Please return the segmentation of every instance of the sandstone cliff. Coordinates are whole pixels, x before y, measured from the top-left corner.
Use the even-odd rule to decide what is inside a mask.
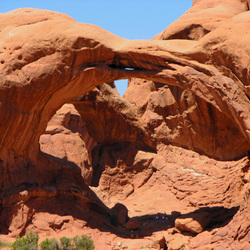
[[[116,36],[94,25],[82,24],[63,14],[43,10],[21,9],[0,15],[0,63],[0,176],[1,191],[0,196],[1,220],[0,225],[1,239],[22,235],[31,229],[44,237],[58,237],[86,233],[92,237],[98,249],[128,248],[138,249],[149,244],[158,249],[168,245],[169,249],[218,249],[222,248],[247,249],[250,245],[249,206],[250,200],[250,163],[249,159],[250,143],[250,45],[249,1],[197,0],[189,11],[152,40],[130,41]],[[122,99],[113,85],[113,80],[130,78],[128,89]]]

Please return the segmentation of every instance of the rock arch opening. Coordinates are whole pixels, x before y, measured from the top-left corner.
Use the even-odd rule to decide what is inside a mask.
[[[128,79],[121,79],[123,80],[119,80],[115,81],[115,85],[118,92],[122,97],[127,89],[128,85]]]
[[[100,175],[100,164],[98,164],[98,152],[106,145],[111,148],[122,147],[118,144],[125,145],[137,145],[134,147],[151,151],[155,151],[155,145],[147,134],[137,118],[137,111],[135,106],[119,95],[113,82],[104,84],[85,94],[72,99],[70,103],[63,105],[56,113],[49,122],[44,134],[40,138],[40,147],[42,152],[64,160],[74,162],[82,171],[82,175],[87,184],[94,186],[98,186]],[[92,149],[99,144],[95,152],[95,159],[93,164],[92,153]],[[92,182],[93,172],[96,173]],[[95,165],[94,170],[92,167]]]

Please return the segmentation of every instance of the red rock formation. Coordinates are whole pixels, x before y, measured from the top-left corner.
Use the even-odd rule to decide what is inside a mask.
[[[64,104],[56,113],[49,122],[45,132],[40,138],[40,147],[43,152],[62,159],[75,163],[81,169],[82,175],[86,183],[90,185],[91,181],[93,172],[91,165],[91,156],[90,152],[95,144],[95,142],[88,137],[89,140],[85,143],[81,138],[82,134],[86,135],[84,128],[84,124],[79,113],[77,112],[72,104]]]
[[[151,131],[152,135],[162,142],[182,146],[219,159],[233,159],[243,156],[249,149],[249,137],[243,134],[248,132],[241,133],[236,121],[232,116],[245,116],[245,123],[249,125],[249,86],[250,80],[249,69],[249,59],[245,59],[249,52],[249,32],[249,15],[247,11],[247,1],[196,1],[191,9],[154,39],[167,40],[168,50],[181,57],[215,67],[224,74],[224,77],[216,77],[216,84],[212,83],[212,74],[207,81],[213,84],[207,90],[201,89],[195,84],[196,93],[184,90],[180,87],[166,86],[158,83],[139,80],[133,80],[129,82],[129,87],[124,97],[136,105],[141,112],[142,118],[147,129]],[[216,92],[214,98],[215,102],[228,86],[236,91],[243,89],[242,97],[231,95],[225,98],[234,102],[233,106],[238,106],[237,102],[246,103],[245,112],[239,110],[229,116],[225,106],[221,108],[219,102],[215,105],[208,99],[201,98],[202,91]],[[194,73],[186,71],[193,76],[187,84],[191,84],[198,78],[200,82],[206,81],[199,72]],[[179,76],[179,81],[182,81],[183,75]],[[229,79],[234,80],[233,84],[229,83]]]
[[[43,10],[21,9],[0,15],[1,42],[0,47],[0,179],[1,235],[15,236],[24,234],[28,230],[33,230],[43,237],[73,235],[84,232],[92,236],[98,249],[106,249],[114,247],[137,249],[146,243],[163,247],[166,241],[170,249],[178,249],[185,246],[194,249],[233,247],[235,250],[249,247],[249,190],[250,186],[248,153],[250,149],[249,54],[249,6],[247,1],[234,0],[230,1],[219,0],[211,1],[194,1],[191,9],[152,41],[131,41],[120,38],[96,26],[78,23],[66,15]],[[123,100],[110,84],[103,85],[84,96],[97,85],[123,78],[133,78]],[[66,102],[73,103],[79,112],[71,111],[63,117],[56,111]],[[132,221],[139,221],[132,236],[126,225]],[[178,230],[188,230],[190,234],[181,234]],[[81,153],[79,158],[75,156],[75,150]],[[95,186],[91,190],[86,182]],[[114,240],[113,233],[119,236]],[[137,240],[125,238],[142,238]]]

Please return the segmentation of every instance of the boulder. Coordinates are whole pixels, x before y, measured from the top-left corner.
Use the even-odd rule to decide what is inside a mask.
[[[111,213],[117,218],[117,222],[120,224],[124,224],[128,219],[128,211],[127,207],[120,203],[116,203],[114,207],[112,208],[111,209]]]
[[[221,207],[203,207],[205,208],[201,208],[196,211],[189,213],[185,215],[182,215],[175,220],[175,226],[178,230],[183,231],[188,231],[192,233],[198,234],[212,226],[226,221],[227,219],[232,217],[237,211],[239,207],[233,207],[235,208],[228,209]]]
[[[162,249],[165,249],[166,245],[166,240],[164,236],[162,235],[160,236],[158,236],[154,241],[151,246],[151,247],[155,249],[160,249],[158,250]]]

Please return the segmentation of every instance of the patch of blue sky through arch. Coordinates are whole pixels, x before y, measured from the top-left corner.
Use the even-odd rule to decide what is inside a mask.
[[[99,0],[45,0],[41,1],[27,0],[12,0],[10,1],[1,1],[0,12],[1,13],[7,12],[18,8],[22,8],[26,7],[44,9],[61,12],[67,14],[79,22],[95,24],[121,37],[128,39],[150,39],[162,31],[192,6],[192,0],[105,0],[107,1]],[[127,80],[120,80],[115,82],[119,93],[123,95],[127,87]]]

